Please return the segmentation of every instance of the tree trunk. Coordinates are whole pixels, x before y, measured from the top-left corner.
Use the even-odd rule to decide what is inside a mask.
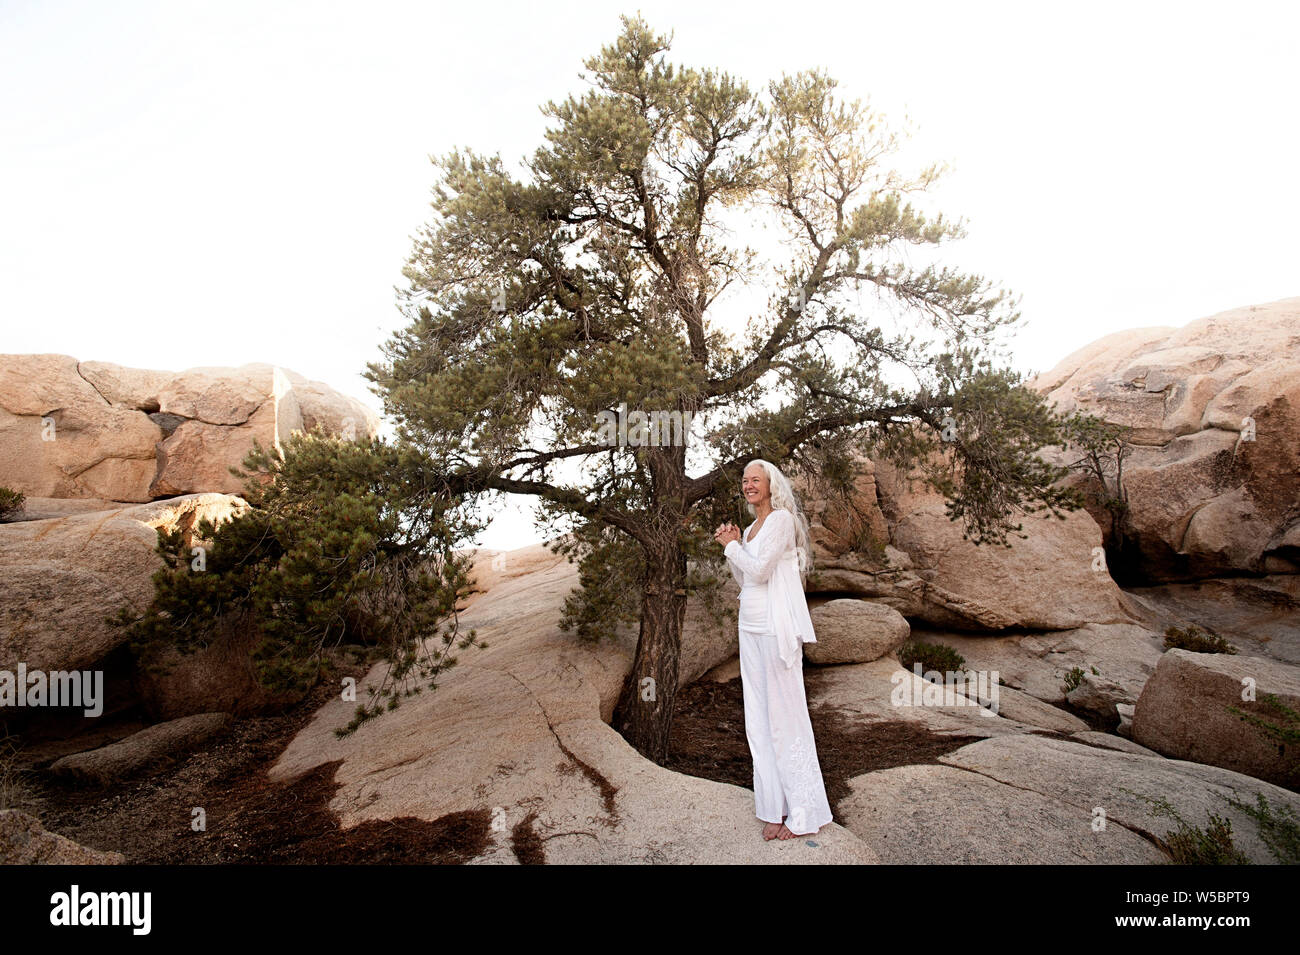
[[[673,711],[679,676],[680,644],[686,608],[686,562],[679,543],[671,533],[670,538],[647,548],[646,561],[647,569],[643,587],[639,636],[634,662],[615,709],[613,725],[638,752],[659,765],[666,763]]]

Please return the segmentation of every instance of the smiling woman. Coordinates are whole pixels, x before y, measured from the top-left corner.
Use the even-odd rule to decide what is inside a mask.
[[[816,832],[832,818],[817,756],[803,682],[801,642],[816,642],[798,572],[808,564],[807,530],[788,479],[770,462],[758,460],[746,466],[742,488],[750,510],[758,519],[746,532],[742,545],[736,525],[721,526],[714,537],[723,544],[731,572],[741,586],[738,627],[746,732],[753,760],[756,815],[766,823],[762,837],[787,839]]]

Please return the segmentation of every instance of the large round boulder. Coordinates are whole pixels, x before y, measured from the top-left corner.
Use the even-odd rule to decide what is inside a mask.
[[[837,664],[870,662],[894,651],[906,641],[910,633],[910,626],[900,613],[887,605],[859,599],[839,598],[813,607],[810,612],[817,642],[805,644],[803,650],[805,659],[812,664]]]
[[[125,630],[105,620],[123,606],[141,613],[154,596],[153,573],[164,565],[155,551],[158,531],[181,531],[189,536],[203,517],[220,523],[248,506],[241,498],[223,494],[197,494],[141,505],[118,504],[106,510],[0,525],[0,578],[4,579],[5,599],[0,602],[0,670],[15,672],[20,662],[30,671],[77,670],[96,664],[126,640]]]
[[[1168,757],[1219,766],[1293,789],[1300,783],[1300,746],[1294,739],[1300,724],[1295,715],[1300,712],[1300,668],[1260,657],[1172,649],[1165,653],[1136,701],[1131,728],[1133,740]]]

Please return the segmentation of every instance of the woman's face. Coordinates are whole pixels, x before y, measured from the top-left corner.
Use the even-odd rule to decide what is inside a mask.
[[[742,484],[742,491],[749,505],[756,506],[770,497],[770,482],[766,470],[760,465],[750,465],[744,472]]]

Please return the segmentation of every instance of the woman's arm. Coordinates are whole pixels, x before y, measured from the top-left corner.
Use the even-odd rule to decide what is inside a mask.
[[[744,584],[743,573],[736,563],[728,556],[726,560],[733,577],[736,580],[737,584],[743,587]]]
[[[737,584],[743,588],[744,584],[743,573],[737,565],[728,557],[726,560],[729,569]],[[724,536],[736,527],[733,523],[732,525],[720,525],[714,535],[715,539],[721,544]],[[740,533],[737,529],[735,532]]]
[[[778,563],[788,550],[793,550],[795,541],[793,515],[783,509],[774,509],[767,517],[762,529],[757,556],[750,556],[736,540],[728,543],[724,551],[729,561],[735,563],[753,583],[767,583]]]

